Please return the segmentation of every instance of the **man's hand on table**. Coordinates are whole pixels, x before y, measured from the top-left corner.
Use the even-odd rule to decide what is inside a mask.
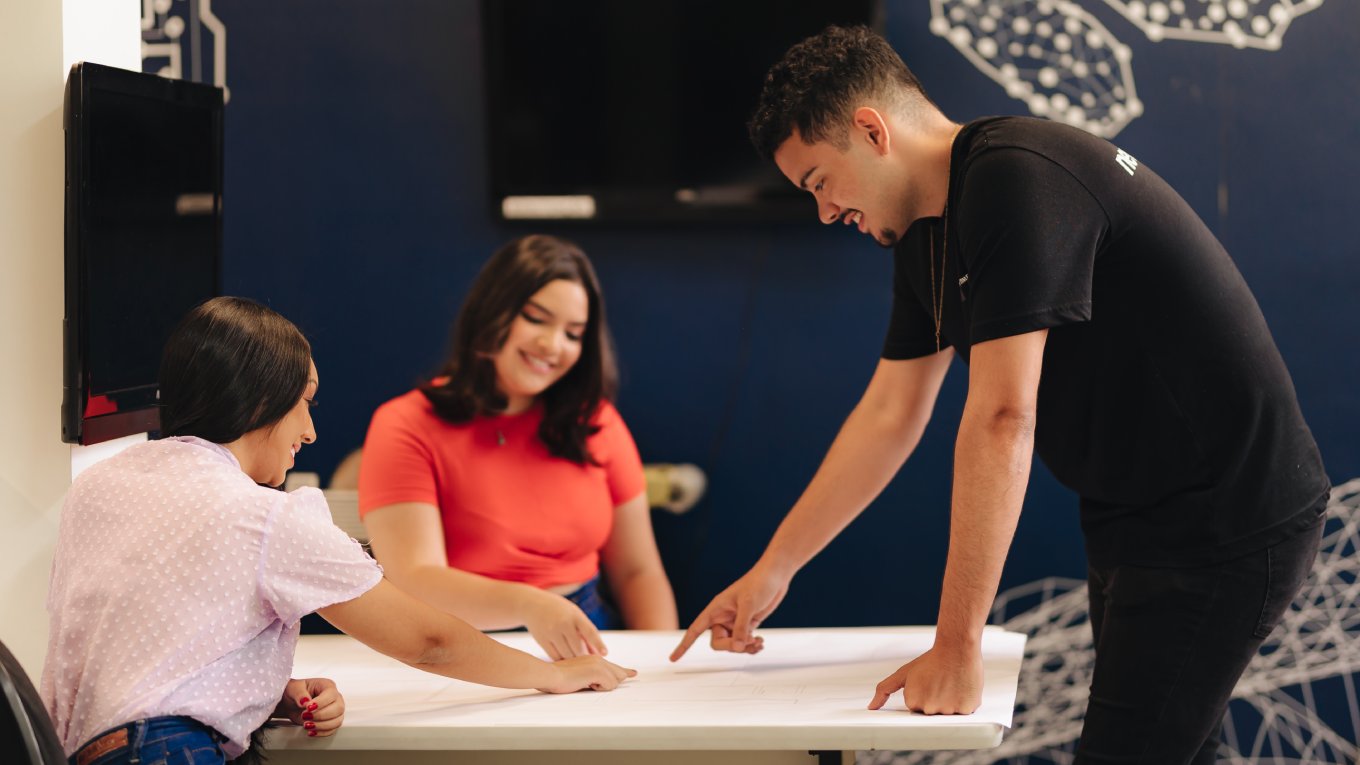
[[[786,594],[790,578],[757,563],[750,571],[714,598],[688,628],[680,643],[670,656],[671,661],[678,661],[705,630],[710,631],[710,645],[713,650],[753,654],[763,649],[763,638],[751,634],[780,603]]]
[[[984,674],[983,664],[980,650],[969,648],[943,648],[938,644],[879,683],[868,708],[874,710],[880,709],[893,694],[901,689],[907,709],[928,714],[971,714],[980,706]]]

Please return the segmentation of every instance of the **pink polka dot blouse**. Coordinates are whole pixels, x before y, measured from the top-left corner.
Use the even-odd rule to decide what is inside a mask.
[[[192,717],[223,734],[228,757],[238,756],[278,703],[291,670],[302,615],[360,596],[381,581],[381,570],[356,542],[334,526],[322,493],[309,487],[288,493],[257,486],[224,447],[195,437],[180,437],[140,444],[89,468],[73,484],[63,507],[49,591],[50,637],[40,690],[68,755],[105,729],[143,718],[176,715]]]

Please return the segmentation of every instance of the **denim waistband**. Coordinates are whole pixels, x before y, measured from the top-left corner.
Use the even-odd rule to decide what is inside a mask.
[[[162,716],[133,721],[107,730],[95,736],[68,758],[69,765],[88,765],[104,755],[130,748],[136,751],[148,737],[170,734],[183,731],[204,731],[219,743],[226,738],[213,728],[193,718],[181,716]]]
[[[622,628],[623,624],[617,613],[601,596],[599,589],[599,576],[597,575],[573,592],[564,597],[576,604],[598,629],[617,629]]]

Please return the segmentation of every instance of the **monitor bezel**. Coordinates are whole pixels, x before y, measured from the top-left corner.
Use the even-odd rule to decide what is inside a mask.
[[[130,435],[159,431],[159,407],[157,403],[103,415],[87,416],[88,386],[86,380],[89,354],[87,261],[90,243],[86,222],[91,204],[88,186],[91,141],[88,109],[92,91],[99,89],[211,111],[213,130],[214,195],[218,202],[213,213],[214,239],[212,250],[212,293],[204,299],[221,294],[223,157],[224,130],[223,123],[224,92],[221,88],[80,61],[72,67],[66,85],[63,120],[65,135],[65,183],[64,262],[65,274],[63,334],[63,398],[61,410],[61,437],[67,443],[90,445]]]

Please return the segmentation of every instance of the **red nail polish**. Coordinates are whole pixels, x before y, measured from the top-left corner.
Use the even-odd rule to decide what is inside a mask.
[[[310,730],[315,729],[315,723],[309,721],[304,723],[304,728]]]
[[[318,704],[314,703],[312,703],[307,707],[308,711],[314,711],[318,708]]]
[[[317,736],[317,732],[315,730],[311,730],[306,734],[310,737],[315,737]]]
[[[303,712],[301,716],[303,720],[312,720],[313,716],[311,712]]]
[[[310,701],[309,697],[305,696],[298,700],[299,706],[306,706]]]

